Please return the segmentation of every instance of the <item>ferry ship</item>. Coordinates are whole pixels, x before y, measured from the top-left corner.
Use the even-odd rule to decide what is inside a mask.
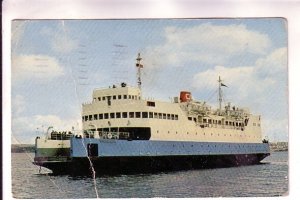
[[[46,138],[37,137],[35,141],[36,148],[34,164],[51,169],[54,174],[87,174],[92,172],[97,174],[118,173],[142,173],[173,170],[179,170],[237,166],[257,164],[271,153],[268,141],[262,140],[261,125],[261,116],[252,114],[249,109],[233,107],[230,103],[223,106],[222,97],[222,87],[226,86],[219,77],[218,83],[219,107],[214,109],[205,102],[194,100],[190,91],[181,91],[178,97],[174,97],[170,103],[156,100],[147,100],[142,97],[141,83],[141,71],[143,67],[139,53],[136,60],[137,76],[137,87],[131,87],[124,83],[101,89],[94,89],[92,96],[92,102],[82,104],[82,120],[83,128],[82,133],[78,134],[74,130],[67,132],[57,132],[48,130]]]

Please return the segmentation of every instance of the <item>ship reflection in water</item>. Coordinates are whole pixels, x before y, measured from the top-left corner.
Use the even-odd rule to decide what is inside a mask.
[[[197,197],[243,197],[247,196],[252,197],[282,196],[288,193],[288,151],[274,152],[262,161],[263,164],[238,167],[198,170],[180,171],[164,173],[128,175],[108,176],[96,177],[96,187],[100,198],[137,198],[166,197],[170,198]],[[51,172],[44,167],[39,175],[39,168],[31,163],[30,157],[24,153],[12,153],[12,192],[14,198],[71,198],[96,198],[93,178],[87,177],[72,177],[67,175],[59,176],[51,176],[47,173]],[[34,154],[30,154],[31,158]]]

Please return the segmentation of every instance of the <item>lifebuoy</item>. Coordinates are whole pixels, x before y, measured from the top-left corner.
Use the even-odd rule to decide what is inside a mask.
[[[112,139],[112,134],[110,133],[108,133],[107,137],[109,138],[107,139]]]

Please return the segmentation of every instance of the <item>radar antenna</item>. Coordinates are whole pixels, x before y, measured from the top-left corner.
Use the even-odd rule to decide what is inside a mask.
[[[136,59],[136,67],[138,68],[137,73],[137,84],[140,91],[141,93],[141,87],[142,83],[141,78],[141,68],[143,68],[143,65],[141,63],[142,57],[141,59],[140,53],[138,53],[138,57]]]

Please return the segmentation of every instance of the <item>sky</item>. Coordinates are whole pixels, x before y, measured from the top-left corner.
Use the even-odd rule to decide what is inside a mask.
[[[217,80],[219,76],[228,87],[223,87],[224,100],[238,107],[248,107],[253,113],[262,115],[262,126],[263,136],[268,138],[271,142],[288,140],[288,76],[287,53],[287,22],[282,18],[239,18],[235,19],[178,19],[98,20],[12,20],[11,49],[12,62],[11,75],[12,127],[12,143],[34,143],[35,137],[44,134],[48,126],[53,126],[57,129],[81,128],[81,103],[92,101],[92,92],[94,88],[106,87],[124,82],[136,87],[136,75],[135,60],[139,52],[143,58],[142,83],[143,96],[168,101],[182,90],[191,91],[194,99],[203,100],[216,107],[218,98],[216,93],[218,85]]]

